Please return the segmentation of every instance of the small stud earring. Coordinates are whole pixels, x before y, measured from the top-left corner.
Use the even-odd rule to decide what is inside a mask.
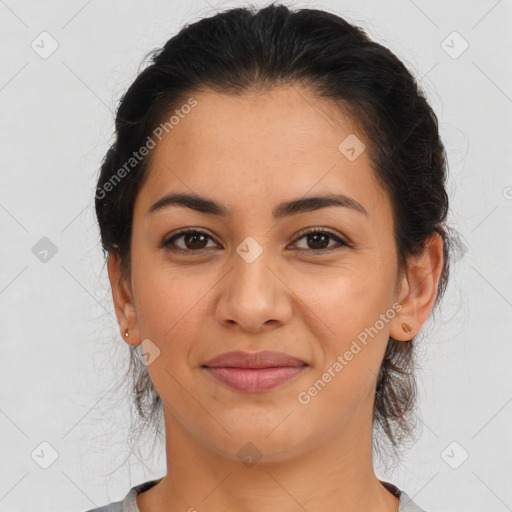
[[[412,331],[412,328],[408,323],[404,322],[402,324],[402,328],[404,332],[409,333]]]
[[[125,337],[128,337],[129,336],[129,332],[127,329],[125,332]]]

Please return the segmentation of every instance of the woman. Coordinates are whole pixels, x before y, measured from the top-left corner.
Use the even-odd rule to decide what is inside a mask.
[[[116,117],[116,139],[104,159],[96,193],[96,209],[121,336],[130,346],[135,377],[134,388],[139,412],[157,423],[164,414],[167,475],[133,487],[124,499],[95,511],[256,511],[337,510],[389,512],[422,510],[404,491],[374,475],[372,448],[391,447],[391,461],[412,431],[415,400],[414,339],[444,292],[447,283],[450,240],[447,219],[446,158],[435,115],[411,74],[392,52],[369,39],[365,32],[328,12],[272,5],[260,10],[236,8],[186,26],[159,50],[123,96]]]

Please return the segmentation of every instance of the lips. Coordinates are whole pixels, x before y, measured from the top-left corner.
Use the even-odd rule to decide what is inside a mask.
[[[253,353],[238,351],[222,354],[212,359],[203,365],[212,368],[226,367],[235,368],[249,368],[256,369],[282,367],[297,367],[307,365],[304,361],[282,352],[270,351],[264,351]]]
[[[233,390],[240,392],[264,392],[298,377],[308,365],[303,361],[297,358],[281,352],[267,351],[252,353],[237,351],[223,354],[208,361],[203,367],[216,381]]]

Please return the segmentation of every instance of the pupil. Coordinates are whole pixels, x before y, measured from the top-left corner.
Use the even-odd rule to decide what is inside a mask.
[[[327,235],[323,234],[311,234],[313,235],[308,235],[310,236],[310,240],[313,239],[313,245],[320,243],[321,247],[326,245],[319,242],[318,243],[318,239],[321,238],[325,241],[325,240],[327,237]],[[320,247],[316,247],[314,248],[318,248]]]
[[[204,238],[203,234],[195,233],[193,234],[189,234],[187,240],[187,244],[190,239],[194,240],[196,238]],[[192,244],[196,243],[193,240]],[[200,241],[199,244],[201,243]]]

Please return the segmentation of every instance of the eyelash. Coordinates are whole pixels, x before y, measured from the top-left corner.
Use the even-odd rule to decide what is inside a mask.
[[[307,235],[312,234],[324,234],[337,241],[340,246],[321,249],[298,249],[296,250],[319,253],[329,253],[332,251],[341,249],[344,247],[353,247],[353,246],[337,235],[329,230],[318,228],[308,228],[300,233],[294,242],[295,243]],[[197,234],[204,235],[212,240],[212,237],[207,233],[198,229],[191,228],[187,228],[178,232],[168,239],[164,239],[160,246],[161,247],[175,252],[204,254],[209,249],[203,249],[195,250],[178,248],[172,245],[176,239],[188,234]]]

